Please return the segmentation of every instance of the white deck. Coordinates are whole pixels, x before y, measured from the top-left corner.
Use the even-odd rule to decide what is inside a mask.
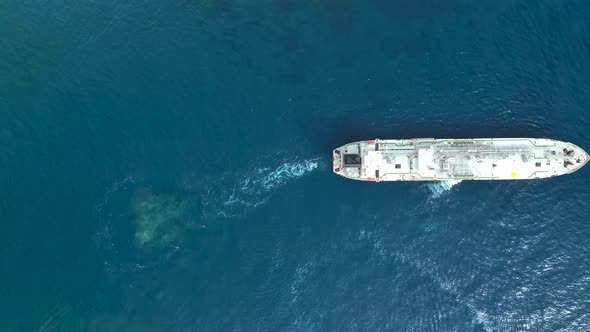
[[[488,139],[421,139],[399,140],[373,140],[350,143],[334,150],[334,172],[347,178],[370,181],[467,180],[505,180],[545,178],[574,172],[588,162],[588,154],[574,144],[548,139],[518,138],[492,138]],[[347,164],[344,156],[358,155],[362,158],[360,164]]]

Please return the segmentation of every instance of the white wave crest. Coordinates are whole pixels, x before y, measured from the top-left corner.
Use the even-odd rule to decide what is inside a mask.
[[[444,193],[448,191],[453,187],[463,181],[461,180],[445,180],[443,181],[438,181],[431,183],[428,184],[428,187],[432,194],[432,198],[436,198],[441,196]]]
[[[290,179],[300,177],[312,171],[318,167],[318,160],[306,160],[306,161],[290,163],[285,163],[263,177],[259,179],[256,179],[251,183],[255,186],[261,186],[265,190],[269,191],[283,184]],[[263,170],[257,174],[264,174],[264,170]]]
[[[265,203],[270,196],[271,192],[284,185],[291,180],[302,177],[319,167],[319,159],[306,160],[293,162],[287,162],[273,169],[267,167],[258,169],[243,177],[235,180],[234,184],[226,181],[221,181],[211,186],[202,197],[206,214],[214,214],[225,217],[237,217],[245,214],[250,208],[254,208]],[[217,185],[224,186],[218,189]]]

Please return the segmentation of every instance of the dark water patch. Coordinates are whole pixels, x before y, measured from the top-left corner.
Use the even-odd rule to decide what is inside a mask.
[[[587,106],[590,102],[588,76],[588,3],[579,1],[495,2],[329,2],[178,1],[173,3],[61,2],[25,3],[11,0],[0,3],[2,38],[0,45],[0,141],[0,218],[0,276],[0,330],[170,331],[181,330],[492,330],[588,330],[588,279],[587,168],[563,177],[536,181],[463,182],[445,190],[441,183],[361,183],[330,174],[330,150],[347,142],[374,138],[451,137],[549,137],[575,143],[586,149],[589,144]]]
[[[329,112],[313,115],[313,120],[300,122],[300,129],[309,137],[314,138],[318,151],[326,151],[350,142],[375,138],[392,138],[401,139],[419,137],[443,138],[448,137],[458,138],[491,137],[545,137],[548,131],[549,123],[539,125],[534,122],[528,125],[521,119],[516,121],[514,116],[508,111],[493,119],[484,118],[469,121],[457,119],[451,123],[442,119],[435,121],[425,121],[417,117],[407,118],[404,110],[392,110],[387,111],[377,110],[368,110],[358,114],[353,118],[345,119],[335,113],[331,116]],[[389,121],[375,121],[375,119],[384,119],[384,113],[388,113]]]
[[[384,0],[371,0],[370,4],[380,13],[396,19],[397,20],[409,21],[419,19],[433,19],[441,15],[449,14],[454,11],[464,3],[461,1],[450,1],[428,0],[421,0],[413,2],[395,2]]]

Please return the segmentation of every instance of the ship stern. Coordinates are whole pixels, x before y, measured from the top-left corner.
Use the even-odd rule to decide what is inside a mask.
[[[355,142],[344,145],[337,148],[332,151],[333,169],[334,173],[349,179],[366,181],[370,181],[375,179],[369,179],[363,176],[363,148],[367,143],[367,141],[362,141],[358,142]]]
[[[338,175],[343,176],[342,167],[343,169],[342,160],[342,155],[340,149],[341,148],[337,148],[332,151],[332,160],[333,172]]]

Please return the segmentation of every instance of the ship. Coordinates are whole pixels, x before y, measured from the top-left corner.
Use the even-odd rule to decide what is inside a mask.
[[[456,139],[412,138],[414,139],[377,139],[353,142],[339,147],[333,150],[333,172],[348,179],[377,182],[386,181],[435,181],[458,180],[524,180],[546,178],[572,173],[583,167],[589,161],[589,155],[575,144],[544,138],[492,138]]]

